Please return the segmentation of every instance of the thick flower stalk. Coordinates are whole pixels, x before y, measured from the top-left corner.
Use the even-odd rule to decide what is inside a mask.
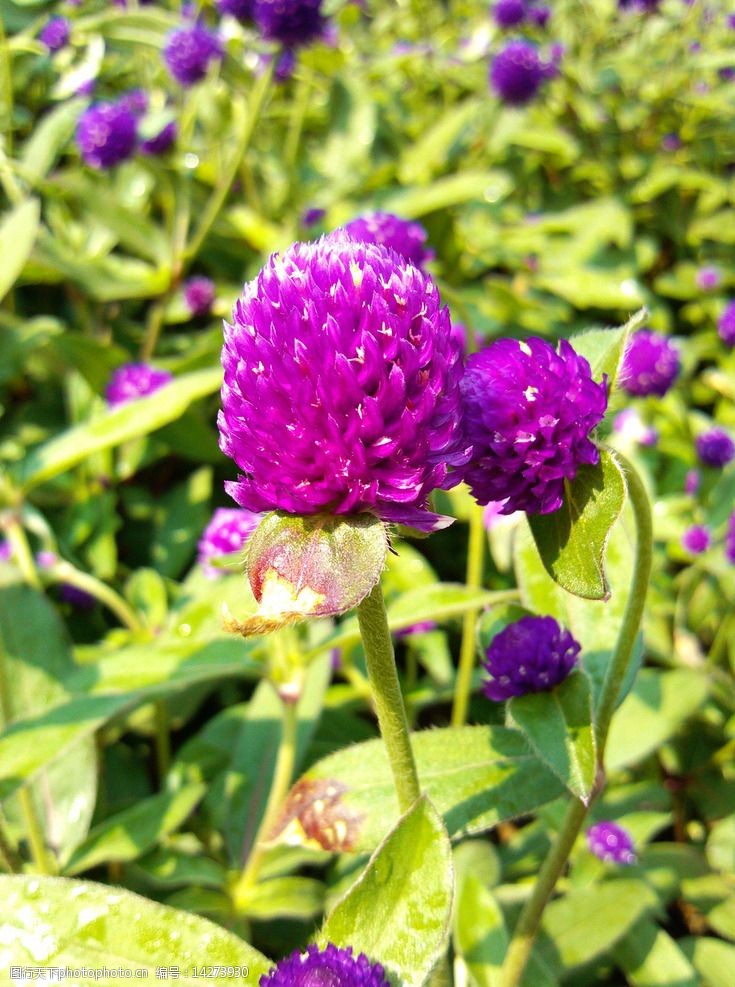
[[[483,686],[484,693],[490,700],[498,702],[529,693],[551,690],[565,679],[576,665],[581,646],[567,629],[561,627],[553,617],[527,616],[509,625],[496,635],[488,647],[483,664],[488,677]]]
[[[562,504],[565,480],[573,480],[581,464],[597,464],[600,455],[589,435],[605,414],[607,403],[606,382],[593,381],[589,364],[567,341],[560,341],[558,354],[550,343],[536,337],[523,341],[502,338],[469,358],[461,387],[468,441],[473,445],[472,457],[463,477],[482,506],[492,501],[505,501],[501,513],[510,514],[520,509],[534,515],[556,511]]]
[[[377,211],[358,217],[345,225],[344,229],[352,238],[366,242],[381,244],[395,251],[417,267],[422,268],[427,261],[433,259],[435,253],[425,247],[428,234],[420,223],[405,220],[395,214]]]
[[[678,348],[665,336],[650,330],[644,329],[634,333],[627,346],[620,374],[621,385],[626,392],[634,396],[642,396],[651,395],[664,396],[675,382],[680,370],[680,360]]]
[[[350,947],[339,948],[330,943],[322,951],[315,945],[309,945],[304,953],[296,951],[278,963],[274,969],[260,978],[259,987],[390,987],[381,963],[373,963],[363,954],[354,957]]]
[[[372,513],[383,519],[431,530],[447,521],[427,510],[427,497],[434,488],[452,486],[460,476],[450,471],[468,460],[460,422],[461,353],[452,337],[449,315],[432,280],[392,250],[336,233],[310,244],[296,243],[282,255],[273,255],[236,304],[232,323],[224,327],[222,409],[219,416],[220,447],[243,472],[226,487],[238,504],[256,513],[277,510],[299,515]]]

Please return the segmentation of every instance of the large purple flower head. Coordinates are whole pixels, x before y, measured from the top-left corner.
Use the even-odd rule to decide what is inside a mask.
[[[735,565],[735,510],[729,517],[726,533],[724,550],[725,557],[730,564]]]
[[[525,0],[497,0],[492,9],[493,18],[498,26],[504,29],[514,27],[520,24],[525,20],[526,14],[526,4]]]
[[[697,453],[702,463],[713,468],[722,468],[735,458],[735,443],[729,435],[723,429],[715,427],[699,435],[695,441]]]
[[[621,385],[626,392],[635,396],[655,395],[662,396],[666,394],[678,376],[680,365],[678,350],[667,337],[650,330],[642,329],[632,336],[626,349],[620,375]]]
[[[279,42],[290,49],[308,44],[323,34],[326,22],[321,10],[322,0],[255,0],[254,19],[266,38]]]
[[[356,241],[339,231],[312,243],[295,243],[282,255],[274,254],[234,307],[232,326],[225,324],[223,406],[219,416],[220,446],[243,473],[225,488],[240,505],[258,513],[278,509],[295,514],[372,512],[385,520],[412,524],[430,531],[440,520],[425,508],[431,490],[452,485],[459,477],[449,475],[449,466],[462,466],[467,459],[460,418],[461,355],[452,337],[448,310],[441,307],[438,291],[432,279],[387,247]]]
[[[405,220],[394,214],[377,211],[356,218],[345,225],[344,229],[353,239],[380,244],[390,248],[400,254],[417,267],[422,268],[425,263],[433,258],[434,252],[426,249],[427,232],[420,223]]]
[[[526,341],[504,338],[470,356],[461,386],[466,433],[474,451],[463,475],[479,504],[506,500],[503,510],[507,515],[519,509],[536,515],[556,511],[562,504],[565,479],[572,480],[581,464],[597,464],[600,454],[588,435],[605,415],[607,404],[606,384],[593,381],[589,364],[567,341],[560,341],[558,354],[544,339],[532,338]]]
[[[729,302],[721,314],[718,321],[718,333],[723,342],[728,346],[735,347],[735,299]]]
[[[106,395],[108,406],[114,407],[153,393],[171,380],[172,376],[168,371],[157,369],[146,364],[136,364],[132,363],[123,365],[114,371],[106,388]]]
[[[601,860],[618,864],[631,865],[637,861],[632,838],[628,831],[613,821],[602,821],[590,827],[587,832],[587,840],[590,851]]]
[[[208,578],[216,578],[222,574],[221,570],[210,564],[212,558],[240,551],[261,520],[261,516],[248,510],[234,508],[218,508],[213,515],[198,543],[198,560]]]
[[[46,46],[49,51],[54,52],[66,46],[69,40],[71,28],[70,23],[65,17],[52,17],[44,26],[39,33],[39,41]]]
[[[553,617],[525,616],[505,628],[494,637],[487,650],[483,665],[489,677],[483,684],[483,692],[490,700],[498,702],[529,693],[551,690],[568,676],[576,664],[581,647],[568,630],[561,627]]]
[[[390,987],[383,968],[379,963],[371,963],[363,953],[353,956],[351,947],[339,948],[330,943],[322,951],[315,945],[311,944],[303,954],[297,951],[279,962],[275,968],[260,978],[259,987]]]
[[[164,61],[172,77],[184,87],[189,87],[200,81],[206,76],[210,62],[223,56],[222,44],[218,36],[199,23],[195,22],[172,31],[169,35],[163,51]]]
[[[76,127],[76,141],[83,159],[90,166],[97,169],[108,169],[131,157],[134,153],[137,139],[137,118],[125,104],[110,102],[100,102],[90,106],[81,116]]]
[[[684,550],[693,555],[699,555],[706,551],[711,545],[711,536],[708,528],[703,525],[692,525],[685,530],[681,539],[681,544]]]
[[[216,6],[221,15],[229,15],[241,22],[247,22],[253,19],[255,0],[217,0]]]
[[[508,105],[517,106],[525,105],[531,101],[549,74],[549,66],[543,62],[536,47],[524,40],[516,40],[511,42],[496,55],[492,61],[489,74],[490,84],[500,99]]]

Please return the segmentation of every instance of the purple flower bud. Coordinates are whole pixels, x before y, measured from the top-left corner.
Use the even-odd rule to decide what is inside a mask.
[[[217,9],[221,15],[229,15],[242,23],[248,22],[253,19],[255,0],[217,0]]]
[[[254,18],[259,28],[267,39],[279,42],[289,49],[308,44],[323,34],[326,22],[321,12],[322,0],[255,0]]]
[[[434,257],[433,251],[425,249],[424,245],[427,239],[427,233],[421,224],[405,220],[393,214],[377,211],[356,218],[345,225],[345,232],[354,239],[369,243],[377,243],[392,249],[419,268]]]
[[[453,486],[461,475],[448,469],[465,464],[467,456],[460,418],[461,357],[452,338],[448,309],[442,308],[434,281],[393,251],[376,244],[358,242],[338,231],[313,243],[295,243],[282,255],[274,254],[234,307],[232,326],[225,324],[223,406],[219,416],[220,448],[243,470],[239,479],[225,487],[240,505],[258,513],[278,509],[297,515],[371,512],[383,519],[432,529],[443,520],[426,509],[427,496],[434,488]]]
[[[326,209],[319,207],[312,207],[305,210],[302,216],[301,222],[305,228],[309,228],[321,222],[321,220],[326,216]]]
[[[729,435],[722,429],[715,427],[699,435],[695,443],[698,455],[703,464],[715,468],[721,468],[728,464],[735,456],[735,443]]]
[[[258,987],[390,987],[383,968],[379,963],[371,963],[363,953],[353,956],[351,947],[339,948],[330,943],[322,951],[314,944],[308,946],[305,952],[294,951],[291,955],[279,962],[274,969],[260,978]]]
[[[641,329],[630,338],[625,353],[620,374],[621,386],[627,393],[636,396],[655,395],[662,396],[666,394],[678,376],[680,366],[678,350],[667,337],[650,330]]]
[[[735,347],[735,300],[730,300],[718,319],[718,332],[720,337],[727,346]]]
[[[712,265],[706,265],[698,270],[695,278],[696,286],[702,291],[712,291],[717,289],[721,282],[721,274],[718,268]]]
[[[522,24],[526,17],[526,7],[525,0],[497,0],[492,9],[493,17],[498,26],[504,29],[506,29]]]
[[[683,534],[681,540],[682,549],[694,555],[698,555],[706,551],[711,546],[711,536],[707,527],[702,525],[694,525],[687,528]]]
[[[210,278],[203,276],[196,276],[187,280],[183,287],[185,304],[193,315],[198,316],[206,315],[210,310],[216,296],[216,290],[214,282]]]
[[[729,517],[725,540],[725,557],[729,563],[735,565],[735,510]]]
[[[100,102],[90,106],[81,116],[76,127],[76,141],[83,159],[89,166],[98,169],[108,169],[132,156],[134,152],[137,139],[137,125],[136,118],[127,107],[118,103]]]
[[[664,135],[661,141],[661,145],[662,149],[669,152],[673,152],[680,149],[682,146],[682,142],[678,134],[674,132]]]
[[[46,46],[49,51],[54,52],[59,50],[66,46],[69,40],[71,28],[70,23],[65,17],[52,17],[44,26],[39,34],[39,41]]]
[[[529,10],[528,15],[530,21],[539,27],[544,28],[547,26],[551,16],[551,9],[546,6],[540,6],[538,7],[533,7]]]
[[[607,404],[606,382],[596,383],[592,378],[589,363],[566,341],[560,341],[558,354],[544,339],[532,338],[523,342],[513,339],[498,339],[485,349],[470,356],[461,386],[467,436],[474,448],[464,476],[479,504],[505,500],[503,514],[520,510],[543,515],[557,510],[562,504],[565,480],[573,480],[580,465],[598,463],[600,454],[588,435],[605,415]]]
[[[697,470],[694,469],[687,471],[684,483],[684,490],[687,495],[692,496],[696,494],[699,488],[701,479],[699,472]]]
[[[132,363],[123,365],[114,371],[107,386],[106,393],[107,402],[109,407],[114,407],[153,393],[173,379],[171,374],[167,371],[154,368],[146,364],[136,364]]]
[[[163,51],[163,58],[172,77],[184,87],[189,87],[200,81],[206,76],[211,61],[223,58],[223,48],[218,36],[196,21],[195,23],[173,30],[169,35]]]
[[[0,542],[0,562],[7,562],[12,559],[13,551],[12,547],[9,541],[3,538]]]
[[[511,42],[494,57],[490,67],[490,84],[500,99],[508,105],[519,106],[526,104],[532,100],[547,77],[549,66],[542,61],[535,46],[522,40],[517,40]]]
[[[602,821],[590,827],[587,832],[587,840],[590,851],[601,860],[618,864],[631,865],[635,863],[637,858],[634,850],[632,837],[624,828],[611,821]]]
[[[529,693],[549,691],[564,680],[576,665],[581,646],[567,629],[562,628],[553,617],[526,616],[504,628],[494,637],[487,650],[483,665],[490,678],[483,683],[484,694],[492,701],[498,702]]]
[[[178,127],[177,122],[172,120],[165,124],[159,132],[150,138],[141,141],[140,146],[140,150],[144,155],[155,156],[166,153],[174,144],[178,135]]]
[[[247,510],[234,508],[218,508],[214,513],[198,543],[198,561],[207,577],[213,579],[222,575],[222,570],[209,564],[209,560],[215,557],[241,551],[245,543],[260,522],[261,516]]]

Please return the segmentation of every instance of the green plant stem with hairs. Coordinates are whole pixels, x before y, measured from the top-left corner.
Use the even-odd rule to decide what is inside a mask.
[[[452,726],[461,726],[465,724],[470,700],[476,647],[475,633],[478,614],[478,610],[468,610],[464,615],[456,689],[451,720]],[[472,508],[469,521],[469,535],[466,584],[469,589],[480,589],[482,585],[486,536],[484,524],[484,509],[475,503]]]
[[[595,725],[598,756],[598,776],[604,779],[604,752],[614,711],[618,702],[642,619],[652,565],[652,520],[649,500],[640,478],[631,464],[616,451],[615,456],[622,468],[627,482],[628,494],[633,510],[637,533],[634,573],[617,642],[606,674],[596,712]],[[545,907],[564,868],[586,818],[589,806],[574,798],[570,803],[555,842],[541,868],[534,886],[515,927],[500,975],[499,987],[517,987],[526,968]]]

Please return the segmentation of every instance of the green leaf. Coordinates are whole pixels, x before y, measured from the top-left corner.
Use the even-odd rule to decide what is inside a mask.
[[[387,836],[375,852],[361,876],[327,917],[318,939],[321,947],[330,942],[342,947],[352,946],[354,953],[363,952],[373,962],[381,962],[388,975],[407,987],[421,987],[441,953],[447,938],[452,902],[453,877],[451,847],[446,831],[436,811],[426,797],[422,797]]]
[[[596,771],[596,748],[592,718],[592,705],[589,681],[582,671],[574,671],[559,685],[549,692],[540,692],[512,698],[509,704],[509,711],[513,720],[522,730],[532,746],[573,794],[587,803],[595,781]]]
[[[12,287],[22,271],[31,252],[38,232],[40,219],[40,202],[36,199],[30,198],[16,206],[0,220],[0,302]]]
[[[147,880],[158,886],[167,888],[185,886],[209,887],[219,889],[225,886],[227,881],[227,873],[221,864],[203,855],[201,847],[197,853],[179,851],[170,847],[158,847],[136,861],[135,871],[143,874]]]
[[[34,185],[47,175],[72,135],[79,117],[87,102],[86,98],[71,98],[56,106],[43,116],[35,126],[30,137],[24,146],[19,169],[25,178]]]
[[[216,391],[221,383],[221,369],[213,368],[184,375],[147,396],[107,411],[104,416],[72,428],[30,452],[20,468],[20,481],[26,491],[70,469],[95,453],[148,434],[179,417],[191,403]]]
[[[454,915],[454,951],[461,957],[477,987],[497,987],[499,974],[508,946],[509,938],[502,912],[494,896],[474,874],[467,874],[459,887]]]
[[[243,912],[248,918],[259,921],[265,921],[277,918],[292,918],[306,921],[314,918],[323,912],[325,892],[324,885],[316,879],[294,876],[276,878],[259,882],[248,894],[247,902],[243,906]]]
[[[528,520],[542,561],[547,571],[558,584],[574,595],[593,600],[607,600],[611,594],[605,571],[605,551],[611,529],[621,513],[626,494],[626,485],[623,475],[612,454],[602,449],[599,464],[581,466],[572,482],[565,481],[564,501],[560,509],[550,514],[530,516]]]
[[[616,388],[620,369],[629,335],[644,324],[648,314],[647,309],[642,309],[629,319],[627,323],[620,328],[591,329],[571,337],[570,342],[576,351],[587,359],[590,364],[593,379],[598,382],[607,374],[609,393]]]
[[[422,787],[442,815],[451,836],[485,830],[504,820],[529,813],[560,795],[563,786],[530,750],[520,732],[501,727],[442,728],[413,734],[412,743]],[[381,740],[355,744],[327,757],[308,770],[292,789],[275,832],[283,842],[359,852],[373,850],[399,816],[392,776]]]
[[[208,467],[202,467],[194,472],[182,483],[168,491],[162,498],[155,516],[155,531],[151,549],[152,558],[157,570],[164,576],[175,578],[179,576],[194,554],[198,540],[211,512],[210,501],[212,486],[212,470]]]
[[[682,950],[691,961],[701,978],[702,987],[732,987],[732,975],[735,968],[735,946],[718,939],[702,936],[696,938],[690,937],[678,941]]]
[[[189,815],[207,790],[205,785],[191,784],[173,793],[165,792],[139,801],[130,808],[108,818],[92,830],[87,838],[70,857],[64,869],[69,876],[74,875],[102,863],[131,861],[137,859],[158,843],[161,838],[176,830]]]
[[[707,838],[706,851],[707,860],[712,867],[725,873],[735,873],[735,813],[714,823]]]
[[[698,987],[699,983],[696,972],[692,965],[671,936],[649,919],[642,919],[617,945],[614,950],[614,956],[617,964],[625,974],[630,987]]]
[[[157,967],[178,968],[177,983],[190,987],[201,987],[201,979],[192,975],[192,968],[210,965],[248,967],[248,973],[239,979],[254,982],[271,967],[271,963],[250,945],[211,922],[148,900],[121,888],[60,878],[26,876],[0,877],[0,899],[3,903],[3,938],[0,956],[6,969],[9,965],[108,968],[112,974],[95,976],[94,982],[102,987],[115,987],[121,982],[118,968],[147,971],[136,978],[155,984]]]
[[[436,211],[480,199],[490,203],[495,203],[509,194],[513,187],[513,181],[507,173],[499,170],[481,172],[467,171],[440,178],[427,185],[392,193],[381,205],[382,209],[393,212],[406,218],[415,219]]]

